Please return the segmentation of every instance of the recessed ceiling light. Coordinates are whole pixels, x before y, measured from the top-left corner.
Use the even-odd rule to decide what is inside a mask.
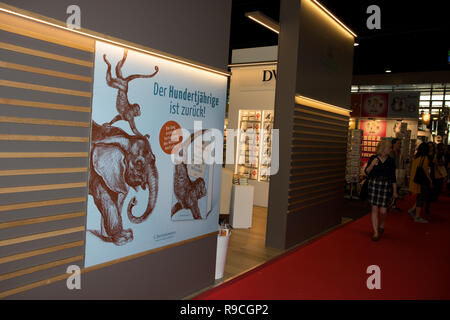
[[[390,73],[393,72],[389,69],[385,70],[386,73]]]
[[[358,44],[360,43],[355,42],[354,45],[355,47],[360,45]]]

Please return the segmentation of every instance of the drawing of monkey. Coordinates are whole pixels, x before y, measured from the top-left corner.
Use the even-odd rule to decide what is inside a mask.
[[[122,60],[117,63],[115,70],[116,74],[116,78],[112,78],[111,73],[111,65],[107,59],[105,53],[103,56],[104,60],[107,65],[106,81],[109,86],[118,90],[116,102],[116,107],[118,114],[108,123],[106,125],[110,126],[114,123],[120,120],[123,120],[128,122],[133,133],[139,136],[144,136],[137,130],[134,118],[141,115],[139,104],[130,104],[128,97],[128,85],[130,81],[139,78],[150,78],[156,75],[159,70],[158,66],[155,66],[155,72],[150,75],[131,75],[125,78],[123,76],[121,70],[127,57],[128,52],[125,48]],[[150,136],[146,135],[147,139]]]
[[[198,205],[198,200],[206,195],[207,193],[205,182],[203,178],[198,178],[193,181],[190,179],[185,161],[184,159],[181,163],[175,165],[174,180],[174,192],[175,196],[178,201],[172,208],[171,213],[171,217],[180,210],[185,209],[190,209],[194,219],[202,219]],[[209,130],[205,129],[192,134],[182,145],[179,150],[182,155],[184,150],[187,150],[187,146],[199,136]],[[206,144],[202,147],[205,148]]]
[[[171,214],[172,216],[180,210],[183,209],[190,209],[194,219],[201,219],[200,210],[198,206],[198,200],[207,194],[204,178],[198,178],[193,181],[189,178],[187,167],[185,163],[182,163],[175,165],[174,182],[174,190],[175,196],[178,201],[172,208]]]

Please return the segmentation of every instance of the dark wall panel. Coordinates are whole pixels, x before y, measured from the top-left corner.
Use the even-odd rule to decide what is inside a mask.
[[[215,264],[215,250],[217,243],[217,236],[212,236],[177,247],[155,253],[136,259],[124,262],[95,271],[85,273],[81,275],[81,290],[68,290],[65,281],[61,281],[12,296],[8,299],[134,299],[138,300],[145,299],[179,299],[184,297],[211,284],[214,280]]]
[[[39,56],[27,54],[20,52],[9,50],[4,49],[0,47],[0,54],[4,60],[11,63],[27,65],[51,70],[55,70],[80,76],[89,77],[91,76],[91,67],[86,66],[77,64],[69,63],[64,62],[59,60],[49,59]],[[80,60],[88,62],[92,60],[86,59],[85,54],[84,53]],[[51,51],[42,51],[50,53],[53,51],[53,48],[46,48]],[[6,42],[7,40],[1,37],[2,42]],[[63,56],[74,58],[66,54]],[[7,42],[10,44],[14,44],[14,42]],[[7,41],[13,41],[12,39]],[[75,55],[76,58],[79,55]],[[74,53],[72,51],[72,56]]]
[[[297,84],[297,91],[308,97],[346,108],[350,108],[350,87],[352,79],[353,57],[353,46],[354,40],[352,36],[321,10],[316,7],[312,1],[301,1],[300,17],[300,30],[299,34],[300,42],[297,68],[299,77]]]
[[[2,30],[0,30],[0,38],[2,42],[7,43],[13,44],[16,46],[31,48],[34,50],[38,50],[64,56],[82,60],[91,61],[91,53],[84,51],[59,45],[54,43],[49,42],[38,39],[34,39],[26,36],[17,34]],[[89,70],[85,69],[86,75],[90,75]]]
[[[293,119],[294,111],[293,107],[294,97],[296,93],[296,86],[297,72],[295,67],[298,59],[298,35],[299,23],[298,16],[300,5],[300,1],[281,1],[280,16],[280,29],[278,49],[277,82],[275,96],[274,111],[274,129],[279,129],[279,159],[280,163],[278,173],[271,177],[269,189],[268,216],[266,231],[266,245],[270,247],[281,248],[285,248],[286,237],[287,209],[287,200],[289,192],[289,187],[288,182],[290,174],[290,158],[292,141]]]
[[[8,150],[11,152],[51,152],[56,149],[60,152],[89,152],[89,146],[85,143],[76,143],[54,142],[40,142],[38,143],[30,141],[0,141],[0,149],[4,150]],[[14,161],[7,159],[0,159],[1,168],[6,169],[10,167],[7,163],[13,162],[13,166],[19,169],[21,166],[22,161],[27,163],[23,168],[40,168],[38,167],[46,168],[48,165],[48,159],[44,160],[40,159],[20,159],[21,161],[14,159]],[[73,162],[74,166],[86,165],[86,161],[83,162],[76,158],[65,158],[63,159],[53,159],[52,164],[56,167],[70,167]]]
[[[26,90],[21,88],[17,88],[8,86],[0,86],[0,97],[8,99],[17,99],[29,101],[34,101],[47,103],[54,104],[58,104],[74,106],[81,107],[90,107],[91,102],[91,98],[89,97],[59,94],[51,92],[38,91],[34,90]],[[26,79],[23,80],[26,82]]]
[[[353,48],[353,38],[337,27],[337,23],[311,1],[281,1],[280,19],[279,56],[275,106],[275,128],[280,128],[280,172],[271,178],[266,245],[273,247],[285,249],[303,241],[328,229],[341,222],[342,208],[349,113],[345,109],[349,103],[351,83]]]
[[[323,203],[306,208],[299,214],[294,213],[292,214],[288,214],[288,224],[286,243],[286,247],[291,247],[333,227],[341,223],[341,215],[343,208],[343,198],[339,196]]]
[[[33,84],[43,86],[55,87],[63,89],[75,90],[80,91],[89,95],[91,94],[92,83],[88,82],[69,79],[34,73],[17,70],[5,69],[1,73],[3,79],[8,79],[9,81],[22,82],[29,84]]]
[[[164,1],[154,0],[149,1],[135,0],[124,1],[116,0],[61,0],[57,1],[51,0],[30,1],[26,0],[8,0],[4,2],[10,5],[34,12],[65,22],[69,16],[66,12],[68,5],[78,5],[81,10],[81,27],[146,46],[208,65],[223,69],[227,69],[230,27],[231,7],[231,0],[212,1],[204,0],[187,1],[183,0],[168,0]]]

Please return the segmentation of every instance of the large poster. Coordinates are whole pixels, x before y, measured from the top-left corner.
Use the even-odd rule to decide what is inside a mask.
[[[388,113],[388,93],[367,93],[362,95],[362,104],[361,117],[385,118],[387,117]]]
[[[420,92],[393,92],[389,94],[389,107],[388,116],[389,118],[408,119],[418,119],[419,113],[419,108]]]
[[[191,151],[199,146],[203,151],[205,142],[202,134],[213,128],[223,132],[227,78],[217,74],[135,51],[96,41],[92,110],[92,128],[91,141],[85,265],[87,267],[178,242],[218,230],[221,166],[213,163],[191,163],[187,161],[174,161],[173,152],[183,150]],[[172,134],[178,129],[184,129],[184,134],[174,141]],[[186,149],[173,148],[181,141]]]
[[[376,153],[376,148],[378,144],[386,135],[387,121],[381,120],[361,120],[359,125],[361,130],[363,130],[362,158],[362,165],[368,162],[369,158]]]

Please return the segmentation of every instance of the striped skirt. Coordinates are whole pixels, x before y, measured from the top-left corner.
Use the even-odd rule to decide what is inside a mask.
[[[388,207],[390,201],[392,197],[393,191],[392,183],[387,178],[383,177],[377,177],[369,179],[368,190],[368,200],[371,205],[381,207]]]

